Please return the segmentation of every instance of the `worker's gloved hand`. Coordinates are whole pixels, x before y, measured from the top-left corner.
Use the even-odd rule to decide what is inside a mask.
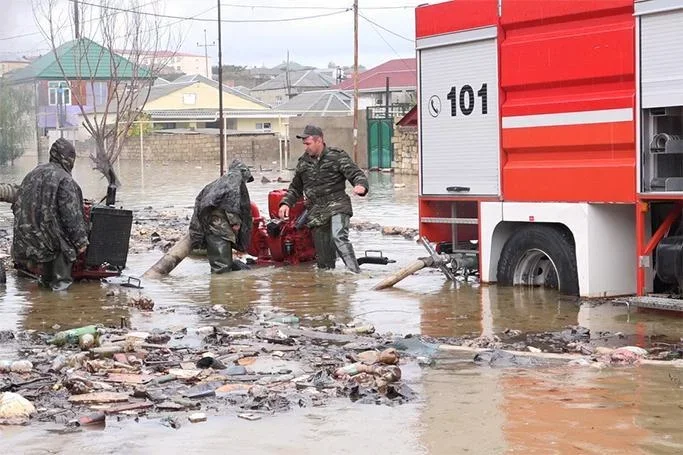
[[[281,219],[285,219],[289,217],[290,207],[287,205],[284,204],[280,206],[279,211],[279,218]]]

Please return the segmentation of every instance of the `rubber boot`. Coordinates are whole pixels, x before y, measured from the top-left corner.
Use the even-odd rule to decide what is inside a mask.
[[[315,247],[317,264],[320,269],[334,269],[336,260],[336,250],[332,242],[330,230],[330,225],[326,224],[312,229],[314,245]]]
[[[356,259],[352,244],[350,242],[348,237],[350,222],[350,217],[345,214],[336,214],[331,217],[330,224],[331,228],[330,233],[334,247],[345,264],[348,270],[354,273],[360,273],[359,265]]]
[[[347,243],[342,245],[338,246],[339,252],[342,259],[348,270],[354,273],[360,273],[360,268],[356,258],[354,250],[352,244]]]
[[[59,254],[53,261],[44,264],[44,273],[41,277],[41,284],[51,288],[54,291],[63,291],[68,289],[73,282],[72,275],[72,267],[73,263],[67,260],[63,254]]]
[[[205,237],[207,248],[207,254],[211,268],[211,273],[219,274],[231,271],[233,266],[232,251],[232,243],[222,238],[222,237],[211,234],[207,234]]]

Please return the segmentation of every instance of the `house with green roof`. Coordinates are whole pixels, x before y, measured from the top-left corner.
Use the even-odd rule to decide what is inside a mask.
[[[110,51],[106,48],[87,38],[81,38],[63,44],[51,52],[40,57],[27,66],[5,75],[12,84],[25,87],[34,93],[37,117],[36,122],[40,135],[46,136],[50,130],[67,130],[78,131],[82,122],[82,107],[86,114],[106,112],[110,115],[115,115],[117,111],[116,103],[112,101],[110,94],[112,89],[123,84],[134,85],[151,84],[153,78],[148,68],[135,65],[130,61]],[[135,90],[141,87],[131,87]]]

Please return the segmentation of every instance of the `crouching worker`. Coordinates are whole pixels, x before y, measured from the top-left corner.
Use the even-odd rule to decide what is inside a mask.
[[[72,282],[72,266],[78,254],[85,252],[88,245],[88,230],[84,215],[82,191],[71,175],[76,155],[74,146],[67,140],[60,138],[52,144],[49,154],[49,162],[37,166],[24,178],[18,190],[16,199],[12,206],[14,217],[14,232],[12,250],[14,262],[19,268],[32,269],[36,267],[40,270],[40,283],[56,291],[68,289]]]
[[[195,200],[194,212],[191,221],[189,230],[193,248],[206,248],[212,273],[222,273],[241,268],[232,256],[233,248],[241,251],[245,251],[250,241],[252,226],[251,203],[246,183],[254,180],[247,166],[237,159],[230,164],[227,173],[209,184],[199,193]]]

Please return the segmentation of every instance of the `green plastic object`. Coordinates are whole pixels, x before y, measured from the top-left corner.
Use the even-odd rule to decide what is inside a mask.
[[[97,325],[88,325],[88,326],[57,332],[53,338],[49,340],[49,343],[55,345],[60,346],[68,344],[78,344],[79,338],[83,335],[88,334],[97,335]]]

